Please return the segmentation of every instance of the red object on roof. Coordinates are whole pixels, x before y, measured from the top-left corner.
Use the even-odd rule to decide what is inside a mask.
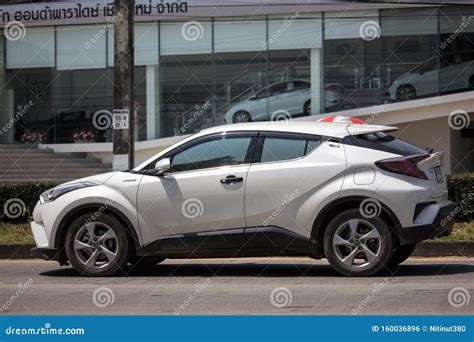
[[[336,123],[338,122],[342,123],[359,124],[365,124],[365,122],[359,119],[353,117],[333,116],[331,117],[329,117],[318,120],[318,122],[331,122]]]

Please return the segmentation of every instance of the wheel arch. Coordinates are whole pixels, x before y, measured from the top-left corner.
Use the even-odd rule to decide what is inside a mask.
[[[84,214],[98,212],[110,214],[121,223],[126,229],[133,242],[134,249],[137,251],[141,248],[137,230],[126,216],[119,210],[111,205],[107,205],[104,210],[104,204],[98,203],[88,203],[75,207],[66,213],[58,225],[54,241],[54,246],[60,253],[61,258],[65,257],[64,243],[68,228],[76,218]]]
[[[310,245],[311,256],[318,259],[324,256],[323,240],[325,229],[332,219],[339,213],[349,209],[359,209],[360,203],[366,199],[370,199],[370,197],[364,196],[349,196],[345,197],[342,197],[332,201],[328,204],[320,211],[315,220],[312,227],[310,242],[311,246]],[[389,225],[396,246],[399,245],[397,230],[400,226],[400,222],[396,216],[390,208],[382,202],[378,201],[381,206],[381,213],[379,214]]]

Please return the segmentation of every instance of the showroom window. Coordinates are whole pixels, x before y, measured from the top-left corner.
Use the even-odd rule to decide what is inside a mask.
[[[381,104],[382,87],[379,64],[380,60],[380,38],[361,36],[361,29],[366,25],[373,25],[374,32],[378,30],[379,20],[378,11],[352,11],[348,12],[333,12],[325,13],[324,67],[324,111],[330,112]]]
[[[380,69],[385,98],[386,102],[397,102],[438,95],[439,89],[438,41],[437,28],[438,23],[436,10],[430,9],[397,9],[381,11],[382,43],[382,55]]]

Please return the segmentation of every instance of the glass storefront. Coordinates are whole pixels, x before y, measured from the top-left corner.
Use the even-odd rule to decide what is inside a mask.
[[[332,12],[229,19],[213,18],[184,22],[138,23],[135,28],[135,136],[138,141],[149,140],[192,133],[204,128],[225,123],[267,120],[319,114],[466,91],[474,89],[474,10],[470,7],[443,7],[435,8]],[[98,114],[110,115],[113,105],[113,29],[89,25],[28,28],[24,39],[9,41],[3,35],[0,44],[0,81],[3,86],[0,95],[2,125],[11,124],[15,129],[0,135],[0,143],[39,141],[50,143],[110,142],[112,138],[111,124],[97,125]]]

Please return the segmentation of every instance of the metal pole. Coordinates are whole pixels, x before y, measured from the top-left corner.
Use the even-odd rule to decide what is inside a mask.
[[[115,61],[114,68],[114,99],[113,142],[113,170],[127,170],[134,167],[134,93],[133,89],[134,71],[134,0],[114,0],[115,11],[114,26],[114,57]]]

